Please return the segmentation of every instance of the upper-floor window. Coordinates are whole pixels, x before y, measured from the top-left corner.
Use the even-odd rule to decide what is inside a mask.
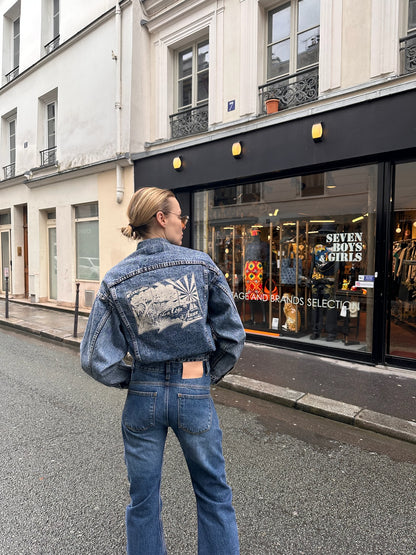
[[[266,56],[267,63],[266,84],[260,87],[260,98],[263,111],[265,101],[276,97],[279,101],[279,109],[283,109],[307,102],[316,98],[318,94],[318,75],[320,28],[320,0],[291,0],[278,5],[267,13]]]
[[[45,16],[44,26],[45,28],[45,39],[49,41],[45,45],[45,49],[46,53],[50,53],[58,47],[60,43],[60,0],[49,0]]]
[[[14,114],[6,119],[4,122],[3,127],[7,134],[7,152],[8,164],[3,167],[4,180],[15,176],[16,156],[16,115]]]
[[[41,160],[41,166],[46,166],[56,164],[56,152],[57,148],[56,131],[57,103],[57,90],[55,89],[40,99],[40,109],[43,122],[42,128],[40,130],[40,142],[41,148],[40,152]]]
[[[409,0],[408,11],[408,33],[415,32],[416,30],[416,0]]]
[[[3,55],[2,59],[3,63],[3,74],[5,77],[5,83],[9,82],[19,75],[20,49],[20,0],[5,13],[4,12],[3,21]]]
[[[295,73],[306,68],[317,64],[319,60],[320,14],[320,0],[292,0],[270,11],[268,17],[267,70],[267,79],[270,80],[283,75]]]
[[[59,0],[53,0],[53,36],[56,37],[59,35]]]
[[[60,43],[60,0],[43,0],[42,9],[42,44],[44,48],[44,52],[47,54],[56,49]]]
[[[172,137],[178,137],[196,133],[207,130],[208,126],[209,71],[209,41],[206,39],[197,42],[182,50],[177,53],[177,107],[178,113],[171,116],[171,123]]]
[[[16,68],[19,66],[20,50],[20,18],[17,18],[13,23],[13,45],[12,49],[13,53],[13,67]]]
[[[197,43],[178,53],[178,110],[195,106],[208,101],[209,68],[209,44],[208,39]]]
[[[406,19],[407,23],[407,32],[406,36],[400,39],[401,65],[401,73],[411,73],[416,71],[416,0],[409,0],[406,6],[407,10],[407,15]]]

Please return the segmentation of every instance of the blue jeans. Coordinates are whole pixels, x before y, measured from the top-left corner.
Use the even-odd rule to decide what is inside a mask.
[[[224,460],[222,452],[222,436],[216,412],[210,393],[210,377],[205,362],[203,377],[193,379],[182,379],[182,363],[172,362],[136,367],[132,376],[122,418],[122,427],[125,450],[125,457],[130,485],[131,502],[126,511],[127,551],[129,555],[163,555],[167,553],[162,526],[160,489],[163,454],[168,427],[172,428],[179,441],[187,463],[196,497],[198,524],[198,555],[239,555],[239,540],[231,490],[226,481]]]

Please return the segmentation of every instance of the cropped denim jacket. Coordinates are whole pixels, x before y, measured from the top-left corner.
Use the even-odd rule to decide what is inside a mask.
[[[81,345],[81,364],[83,369],[96,380],[108,386],[127,387],[134,365],[149,365],[160,362],[203,360],[208,362],[212,384],[216,383],[233,368],[241,353],[245,337],[245,333],[228,285],[223,275],[208,255],[202,252],[171,244],[166,239],[156,238],[139,242],[137,250],[114,267],[104,277],[92,309]],[[133,367],[122,361],[128,352],[133,358]]]

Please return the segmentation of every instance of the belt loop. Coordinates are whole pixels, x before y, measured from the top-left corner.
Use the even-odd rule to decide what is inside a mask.
[[[168,381],[169,381],[170,377],[170,373],[171,367],[170,369],[170,364],[171,363],[167,362],[165,364],[165,380]]]

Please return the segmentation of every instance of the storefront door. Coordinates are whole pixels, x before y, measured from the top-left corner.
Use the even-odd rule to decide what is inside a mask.
[[[392,267],[390,290],[390,316],[388,324],[388,355],[409,359],[416,359],[416,189],[415,185],[416,173],[416,162],[400,164],[396,166],[393,202],[392,235],[391,241]]]

